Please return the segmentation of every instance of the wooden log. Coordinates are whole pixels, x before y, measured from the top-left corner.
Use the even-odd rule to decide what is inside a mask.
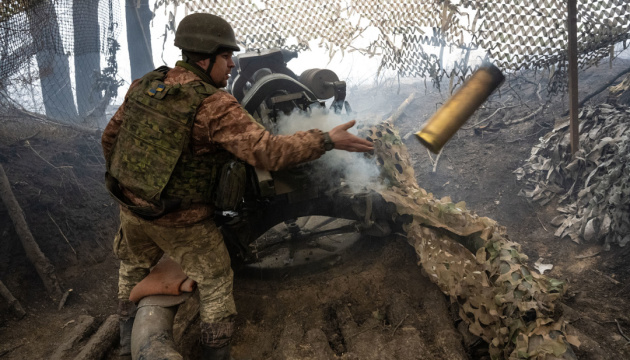
[[[397,109],[386,121],[392,124],[394,124],[398,119],[404,112],[406,108],[415,98],[417,94],[417,92],[412,92],[408,97]]]
[[[62,360],[70,358],[70,355],[76,345],[82,340],[91,332],[95,329],[95,320],[92,316],[84,315],[80,315],[76,325],[66,333],[61,343],[49,358],[51,360]]]
[[[73,360],[100,360],[109,352],[119,338],[119,315],[110,315],[91,338],[81,351]]]
[[[17,233],[25,250],[27,257],[35,267],[50,297],[56,300],[60,300],[62,294],[54,267],[40,249],[33,236],[28,226],[21,208],[12,191],[9,181],[1,164],[0,165],[0,196],[5,205],[14,224]]]
[[[11,293],[6,287],[0,279],[0,295],[7,300],[9,305],[15,314],[19,318],[17,319],[22,319],[26,314],[26,313],[19,302]]]

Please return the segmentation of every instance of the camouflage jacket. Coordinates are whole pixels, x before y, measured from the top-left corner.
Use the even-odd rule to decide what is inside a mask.
[[[192,149],[194,154],[201,155],[216,152],[221,149],[227,150],[237,157],[253,166],[267,170],[276,170],[319,158],[325,152],[323,133],[319,130],[311,130],[290,135],[274,135],[267,131],[247,114],[233,96],[224,91],[219,91],[204,100],[197,111],[192,131]],[[156,225],[171,226],[185,226],[206,219],[212,215],[213,207],[207,204],[194,204],[189,208],[172,212],[154,221]],[[107,125],[102,135],[102,144],[105,158],[108,159],[121,126],[126,100]],[[201,80],[198,76],[181,67],[177,66],[169,71],[164,81],[167,84],[185,83]],[[149,204],[123,188],[123,193],[136,205],[148,206]],[[138,80],[132,83],[131,87],[137,86]],[[121,211],[129,211],[123,207]]]

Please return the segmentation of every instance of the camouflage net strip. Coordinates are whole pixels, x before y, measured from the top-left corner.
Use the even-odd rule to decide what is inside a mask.
[[[547,359],[551,356],[571,358],[573,354],[568,342],[577,344],[577,339],[564,335],[565,323],[560,316],[559,301],[565,291],[565,283],[536,273],[528,268],[526,255],[522,254],[519,245],[509,240],[504,229],[493,220],[478,216],[466,208],[464,203],[454,203],[448,198],[438,200],[418,186],[407,150],[393,126],[386,121],[368,130],[368,138],[375,143],[375,159],[381,168],[381,175],[388,189],[371,189],[395,209],[392,213],[393,221],[403,224],[409,242],[416,250],[422,267],[443,292],[459,305],[461,318],[466,322],[471,333],[480,337],[490,344],[490,353],[493,359]]]
[[[436,79],[446,76],[465,77],[476,65],[469,65],[471,51],[479,49],[487,50],[490,58],[503,70],[514,70],[557,66],[560,75],[564,75],[566,66],[567,32],[566,28],[567,8],[566,0],[498,0],[494,1],[466,0],[313,0],[309,1],[293,0],[264,1],[248,0],[156,0],[155,8],[171,5],[176,8],[183,5],[186,12],[211,12],[226,18],[234,27],[244,47],[250,49],[279,47],[295,49],[307,49],[309,40],[322,39],[322,44],[332,51],[360,51],[367,54],[382,56],[382,66],[396,70],[403,76],[430,77]],[[630,10],[626,0],[578,0],[578,37],[580,67],[586,67],[595,64],[601,59],[613,54],[612,46],[628,39],[630,28]],[[443,57],[423,47],[427,45],[460,49],[463,57],[450,64],[442,64]],[[362,33],[374,28],[379,36],[368,45],[359,45]]]
[[[544,67],[566,61],[567,35],[566,23],[567,13],[567,0],[501,0],[484,2],[480,9],[480,22],[479,33],[486,34],[479,37],[479,45],[489,50],[500,66],[515,69],[530,67]],[[598,60],[609,55],[610,51],[609,46],[628,39],[630,28],[630,11],[625,0],[612,0],[588,1],[578,0],[578,47],[580,68],[595,64]]]
[[[554,234],[560,238],[569,236],[576,243],[589,242],[603,242],[606,249],[610,248],[611,244],[617,244],[622,247],[630,243],[630,143],[630,126],[627,121],[630,116],[630,107],[619,105],[602,104],[582,108],[579,114],[579,138],[580,148],[573,157],[570,153],[570,134],[568,122],[542,137],[532,150],[531,156],[523,166],[515,171],[518,179],[523,181],[525,189],[521,191],[522,195],[544,205],[556,197],[560,206],[556,209],[562,214],[551,220],[552,224],[559,227]]]

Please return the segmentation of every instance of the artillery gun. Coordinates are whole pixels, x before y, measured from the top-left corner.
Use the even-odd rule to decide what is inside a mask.
[[[367,194],[359,194],[342,189],[343,180],[339,174],[325,174],[332,181],[323,181],[311,163],[305,163],[286,170],[271,172],[251,168],[249,179],[253,180],[239,212],[225,212],[218,217],[226,243],[237,263],[252,264],[259,270],[277,270],[289,265],[320,265],[339,256],[341,252],[357,240],[360,232],[370,230],[371,235],[387,235],[390,231],[388,224],[381,221],[378,228],[362,213],[358,215],[351,204]],[[290,60],[297,57],[297,53],[279,49],[272,49],[245,53],[234,57],[235,66],[227,88],[255,120],[273,133],[277,133],[280,118],[297,112],[307,116],[316,109],[322,110],[332,117],[350,117],[352,110],[346,98],[346,85],[333,71],[326,69],[308,69],[298,76],[286,66]]]
[[[245,53],[235,57],[234,61],[236,65],[232,72],[228,85],[228,89],[244,108],[251,114],[264,126],[269,129],[273,129],[278,119],[280,112],[288,113],[296,109],[307,111],[312,106],[316,104],[323,106],[325,100],[333,98],[331,107],[337,115],[344,109],[349,114],[351,110],[346,99],[346,81],[340,81],[338,77],[333,71],[326,69],[308,69],[298,76],[287,67],[287,63],[292,59],[297,57],[297,53],[279,49],[272,49]]]

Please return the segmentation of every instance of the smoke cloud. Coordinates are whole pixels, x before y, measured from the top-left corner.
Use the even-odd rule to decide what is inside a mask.
[[[333,150],[326,153],[319,159],[313,162],[313,177],[332,186],[339,185],[340,182],[348,186],[352,192],[362,191],[368,184],[373,186],[378,184],[379,169],[374,161],[368,158],[362,153],[354,153],[338,150]],[[349,116],[336,114],[319,107],[314,107],[310,113],[295,111],[288,116],[281,116],[277,123],[279,134],[292,134],[298,131],[304,131],[312,129],[319,129],[323,131],[328,131],[337,126],[352,120]],[[361,119],[355,119],[358,123],[348,131],[358,136],[358,129],[361,125]]]

